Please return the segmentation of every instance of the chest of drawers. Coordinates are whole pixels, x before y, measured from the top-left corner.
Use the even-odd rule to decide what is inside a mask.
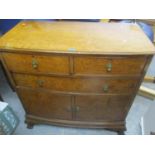
[[[13,29],[1,38],[0,46],[1,52],[1,59],[9,78],[17,93],[21,101],[26,112],[26,122],[29,128],[36,124],[49,124],[75,127],[98,128],[104,128],[122,132],[126,129],[125,124],[125,120],[132,103],[142,81],[155,50],[152,44],[138,26],[131,24],[104,24],[100,23],[56,22],[51,23],[47,22],[21,22]]]

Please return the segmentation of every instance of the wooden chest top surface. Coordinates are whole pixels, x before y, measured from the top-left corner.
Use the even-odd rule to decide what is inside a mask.
[[[39,52],[64,53],[90,54],[111,54],[118,55],[122,54],[124,55],[151,54],[155,54],[155,49],[153,45],[141,29],[140,27],[135,24],[119,23],[105,23],[71,22],[42,22],[26,21],[21,22],[11,30],[3,36],[0,40],[0,50],[15,50],[20,52],[22,50]]]

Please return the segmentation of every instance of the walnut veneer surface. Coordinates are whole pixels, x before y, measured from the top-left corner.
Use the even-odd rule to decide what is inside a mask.
[[[104,128],[119,131],[123,131],[126,129],[125,124],[125,120],[132,103],[142,81],[153,55],[155,52],[155,48],[146,36],[138,26],[134,24],[118,23],[110,23],[106,24],[102,23],[72,22],[41,22],[25,21],[20,23],[11,30],[0,39],[1,60],[8,76],[20,99],[26,112],[26,122],[30,128],[35,124],[48,124],[79,127]]]

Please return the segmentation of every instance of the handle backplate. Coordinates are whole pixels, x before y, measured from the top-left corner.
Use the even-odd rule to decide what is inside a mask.
[[[106,92],[108,92],[109,88],[109,87],[106,83],[103,87],[103,91]]]
[[[110,72],[112,71],[112,63],[108,63],[106,66],[107,71]]]
[[[41,87],[42,87],[44,83],[44,80],[38,80],[37,82],[40,88]]]
[[[32,62],[32,66],[35,70],[36,69],[38,68],[38,64],[37,60],[33,59]]]

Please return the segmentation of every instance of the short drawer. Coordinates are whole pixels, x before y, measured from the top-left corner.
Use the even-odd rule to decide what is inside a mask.
[[[86,77],[82,78],[76,77],[77,78],[65,77],[59,77],[39,76],[29,75],[17,74],[13,74],[14,79],[17,86],[22,86],[26,87],[39,88],[49,89],[55,91],[73,92],[82,93],[117,93],[133,93],[133,91],[134,91],[138,81],[137,79],[108,79],[93,77]]]
[[[19,73],[23,72],[30,73],[37,73],[54,74],[69,74],[69,58],[66,56],[60,55],[62,56],[54,55],[50,56],[38,55],[18,54],[12,53],[3,53],[3,56],[10,71]]]
[[[140,74],[143,70],[144,66],[146,62],[146,57],[144,56],[130,57],[132,56],[126,57],[104,57],[86,56],[76,56],[78,57],[74,57],[74,70],[75,74],[92,74],[92,75],[96,74],[100,74],[100,75],[104,74],[109,75],[117,75],[124,74],[122,75]]]

